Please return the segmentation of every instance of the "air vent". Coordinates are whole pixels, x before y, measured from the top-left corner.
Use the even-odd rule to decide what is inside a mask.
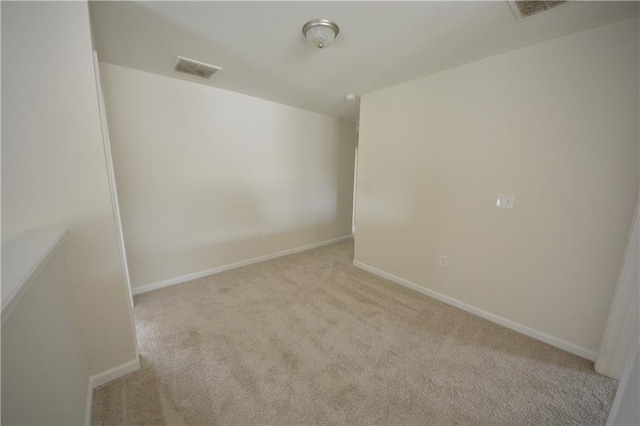
[[[513,12],[518,20],[523,20],[549,11],[573,2],[573,0],[508,0]]]
[[[219,67],[194,60],[185,57],[177,56],[177,60],[174,67],[174,71],[195,76],[201,78],[206,79],[210,79],[214,74],[223,68]]]

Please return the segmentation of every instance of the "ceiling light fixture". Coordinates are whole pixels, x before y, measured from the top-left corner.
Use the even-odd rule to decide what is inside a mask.
[[[310,45],[321,49],[328,47],[335,39],[339,32],[339,27],[334,22],[323,19],[315,19],[308,22],[303,26],[302,31],[307,40]]]

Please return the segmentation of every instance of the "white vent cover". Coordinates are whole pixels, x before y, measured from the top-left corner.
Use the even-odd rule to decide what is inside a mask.
[[[538,15],[568,4],[572,4],[573,0],[507,0],[517,20],[524,20]]]
[[[223,68],[219,67],[198,61],[183,57],[177,55],[177,60],[173,70],[182,73],[191,75],[205,79],[210,79],[214,74]]]

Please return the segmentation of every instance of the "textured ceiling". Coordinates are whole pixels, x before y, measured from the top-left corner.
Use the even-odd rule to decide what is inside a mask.
[[[200,83],[354,121],[358,119],[358,102],[347,103],[343,98],[346,93],[364,94],[472,61],[579,31],[638,16],[638,2],[580,1],[545,14],[517,22],[507,1],[485,2],[188,2],[91,2],[90,7],[95,44],[101,61]],[[316,18],[332,19],[340,26],[340,34],[329,49],[314,49],[307,45],[301,31],[303,23]],[[171,71],[177,55],[184,56],[224,68],[209,81],[181,75]]]

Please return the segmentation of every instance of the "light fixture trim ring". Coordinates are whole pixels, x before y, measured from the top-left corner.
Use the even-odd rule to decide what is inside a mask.
[[[306,37],[307,32],[310,28],[318,26],[324,26],[330,28],[334,31],[336,38],[339,33],[339,29],[338,25],[333,22],[329,20],[323,19],[315,19],[308,22],[303,26],[302,31],[304,36]]]

